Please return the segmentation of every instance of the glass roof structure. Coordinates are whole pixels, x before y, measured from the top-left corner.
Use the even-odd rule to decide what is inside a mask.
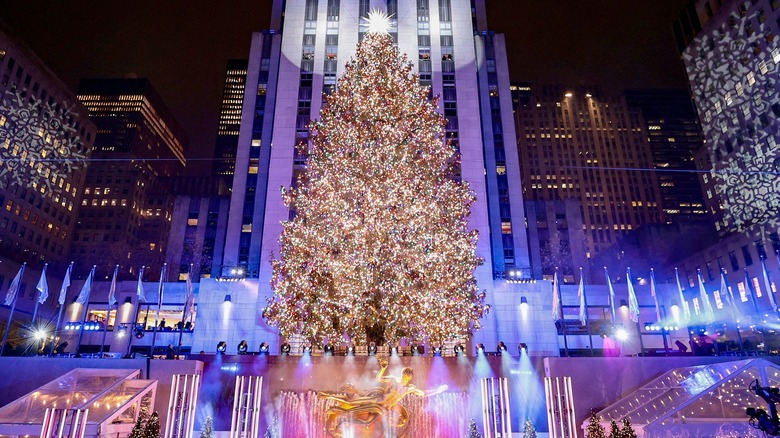
[[[36,436],[40,434],[46,411],[51,408],[88,410],[87,435],[106,433],[105,425],[110,425],[114,428],[120,425],[132,425],[136,419],[139,411],[145,406],[150,408],[153,404],[157,385],[157,380],[140,380],[140,370],[114,369],[80,369],[75,369],[1,408],[0,409],[0,435],[27,435]]]
[[[637,432],[643,431],[645,437],[688,436],[715,436],[719,434],[735,432],[740,436],[759,436],[758,432],[749,427],[745,410],[749,407],[767,409],[766,402],[748,389],[751,383],[758,380],[761,386],[779,387],[780,383],[780,366],[763,359],[749,359],[745,360],[706,365],[677,368],[664,373],[597,414],[606,426],[612,418],[619,422],[627,417]]]

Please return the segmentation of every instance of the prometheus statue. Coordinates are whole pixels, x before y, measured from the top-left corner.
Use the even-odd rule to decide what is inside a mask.
[[[326,426],[328,434],[335,438],[341,438],[345,436],[362,437],[404,437],[408,431],[409,423],[409,413],[400,402],[408,395],[421,396],[431,396],[445,391],[448,386],[442,385],[433,390],[425,391],[416,387],[411,382],[414,376],[413,370],[407,367],[403,369],[401,377],[384,375],[388,365],[387,358],[379,357],[380,369],[376,377],[379,386],[366,391],[362,391],[350,384],[344,386],[341,393],[332,393],[318,392],[319,397],[336,401],[338,404],[328,409]]]

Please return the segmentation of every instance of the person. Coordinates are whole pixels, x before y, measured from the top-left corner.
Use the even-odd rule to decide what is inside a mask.
[[[166,326],[166,322],[164,318],[160,321],[158,329],[159,328],[161,330],[165,330]]]
[[[171,344],[169,343],[168,347],[167,347],[165,359],[170,360],[176,359],[175,358],[175,352],[173,344]]]

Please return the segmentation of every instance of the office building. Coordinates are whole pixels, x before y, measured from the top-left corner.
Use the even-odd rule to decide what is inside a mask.
[[[87,79],[80,82],[78,97],[88,110],[90,118],[99,130],[95,140],[94,163],[87,175],[72,253],[73,258],[91,260],[98,264],[97,275],[104,278],[112,272],[114,264],[119,264],[121,278],[133,278],[142,264],[147,266],[146,275],[157,276],[164,261],[174,201],[167,178],[181,174],[185,165],[184,150],[188,139],[147,79]],[[86,264],[75,269],[74,275],[84,276],[90,267]]]
[[[228,61],[223,88],[223,94],[219,117],[219,122],[214,154],[214,162],[212,168],[213,174],[220,176],[228,187],[232,186],[239,132],[240,128],[242,113],[248,63],[247,59],[230,59]]]
[[[575,199],[580,203],[587,258],[592,257],[599,251],[610,246],[639,225],[661,221],[660,195],[647,138],[647,131],[640,111],[627,105],[624,98],[605,96],[593,88],[575,87],[542,86],[532,88],[525,104],[516,105],[517,137],[525,199],[549,201]]]

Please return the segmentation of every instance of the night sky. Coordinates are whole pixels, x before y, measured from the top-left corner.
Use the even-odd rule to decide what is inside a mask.
[[[135,0],[127,2],[90,0],[0,0],[1,17],[74,92],[81,77],[125,77],[131,75],[149,78],[190,137],[188,156],[194,159],[187,165],[195,172],[208,169],[216,133],[222,85],[227,58],[247,58],[251,33],[268,27],[271,5],[270,0],[188,1]],[[554,84],[601,85],[609,89],[685,87],[684,75],[674,44],[671,26],[686,0],[637,1],[633,0],[487,0],[490,29],[506,35],[512,80]]]

